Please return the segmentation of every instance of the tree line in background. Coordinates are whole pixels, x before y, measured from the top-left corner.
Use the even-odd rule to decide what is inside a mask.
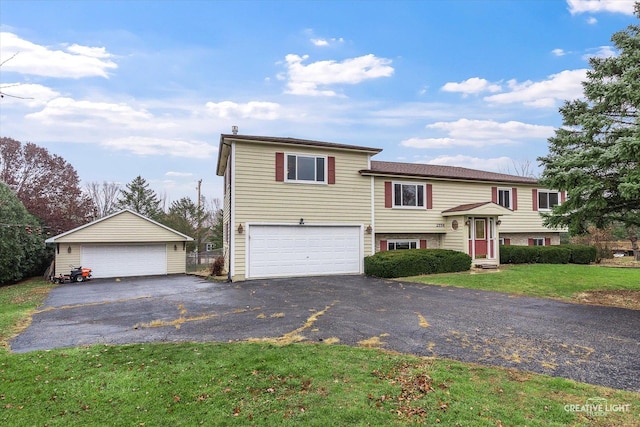
[[[42,274],[53,259],[53,248],[46,249],[44,241],[48,238],[125,209],[129,209],[193,238],[195,242],[188,242],[187,251],[203,250],[207,242],[216,248],[222,248],[222,212],[219,200],[202,197],[198,202],[186,197],[174,202],[165,210],[165,200],[158,195],[140,175],[135,178],[123,188],[119,184],[104,182],[100,183],[92,182],[82,188],[76,169],[60,156],[49,153],[47,149],[32,143],[23,144],[11,138],[0,137],[0,285],[15,282],[27,277]]]

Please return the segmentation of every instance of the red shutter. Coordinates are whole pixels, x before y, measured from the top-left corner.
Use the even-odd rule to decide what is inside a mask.
[[[420,240],[420,249],[426,249],[427,247],[427,240]]]
[[[385,208],[392,208],[393,204],[393,199],[392,182],[387,181],[387,182],[383,183],[385,184]]]
[[[518,209],[517,200],[517,188],[513,187],[515,188],[512,188],[512,210],[515,211]]]
[[[534,240],[531,238],[529,238],[528,241],[528,246],[534,246]]]
[[[492,197],[491,195],[492,199],[491,200],[492,202],[497,204],[498,202],[498,191],[497,187],[491,187],[491,191]]]
[[[328,184],[335,184],[335,157],[329,155],[328,160]]]
[[[538,211],[538,191],[537,189],[533,189],[532,192],[532,197],[533,211]]]
[[[385,240],[381,240],[380,243],[380,251],[387,251],[388,247],[387,246],[387,241]]]
[[[510,245],[510,238],[504,238],[504,244],[505,246]]]
[[[566,193],[567,192],[563,191],[561,192],[560,193],[560,202],[563,203],[566,201]]]
[[[281,182],[285,181],[284,180],[284,153],[282,152],[276,152],[275,155],[275,159],[276,181]]]
[[[545,246],[547,246],[551,245],[551,239],[549,238],[545,238]]]
[[[433,205],[432,184],[426,184],[426,209],[433,209]]]

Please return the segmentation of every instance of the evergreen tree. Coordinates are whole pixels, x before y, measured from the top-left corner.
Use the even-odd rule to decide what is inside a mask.
[[[44,241],[46,237],[38,219],[29,213],[9,186],[0,181],[0,285],[16,282],[26,277],[42,273],[41,268],[47,261],[47,255]]]
[[[567,226],[573,234],[585,234],[590,224],[602,229],[612,224],[621,223],[627,228],[640,227],[640,121],[638,112],[640,105],[640,25],[630,25],[627,29],[613,34],[612,40],[619,54],[608,58],[591,58],[586,80],[583,84],[585,98],[566,102],[560,109],[563,119],[563,125],[549,141],[549,154],[538,159],[545,168],[540,181],[544,187],[567,191],[567,200],[545,217],[545,224],[551,226]],[[640,18],[640,3],[635,4],[636,17]],[[638,255],[637,239],[631,243]]]
[[[149,188],[149,184],[140,176],[138,176],[126,185],[126,189],[121,190],[118,198],[117,205],[120,209],[130,209],[150,219],[159,220],[163,213],[161,207],[161,201],[155,191]]]

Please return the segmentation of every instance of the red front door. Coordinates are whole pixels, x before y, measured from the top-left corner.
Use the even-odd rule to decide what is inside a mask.
[[[487,232],[487,222],[485,218],[475,218],[474,221],[474,236],[475,254],[475,258],[487,258],[488,251]]]

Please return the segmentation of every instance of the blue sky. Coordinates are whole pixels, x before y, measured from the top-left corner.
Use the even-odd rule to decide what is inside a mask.
[[[74,165],[83,183],[109,181],[124,185],[140,174],[168,203],[186,195],[195,201],[197,181],[203,180],[203,195],[210,199],[222,197],[222,181],[215,174],[219,136],[237,125],[241,134],[292,137],[383,148],[377,160],[453,165],[508,173],[527,160],[537,168],[536,158],[547,153],[547,139],[562,122],[558,109],[564,100],[579,98],[590,56],[615,56],[610,35],[635,22],[632,0],[404,1],[93,1],[1,0],[0,5],[0,86],[7,95],[0,102],[0,135],[44,146]]]

